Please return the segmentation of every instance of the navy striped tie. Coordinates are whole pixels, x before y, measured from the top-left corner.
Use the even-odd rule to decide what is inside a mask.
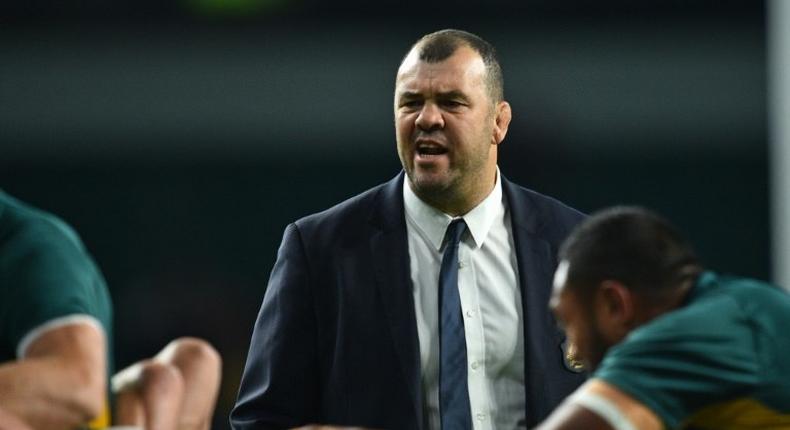
[[[467,361],[464,325],[458,288],[458,249],[460,240],[467,227],[463,219],[456,219],[451,222],[447,229],[446,236],[447,242],[442,261],[439,278],[440,336],[440,373],[439,371],[441,430],[472,429],[467,379]]]

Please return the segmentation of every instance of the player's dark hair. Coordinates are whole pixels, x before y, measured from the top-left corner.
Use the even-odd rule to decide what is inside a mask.
[[[460,46],[468,46],[479,54],[486,66],[486,83],[489,94],[493,102],[502,101],[504,96],[504,85],[502,71],[495,48],[488,42],[476,35],[465,31],[453,29],[445,29],[425,35],[416,42],[413,47],[418,47],[419,59],[429,63],[435,63],[443,61],[452,56]]]
[[[658,215],[643,208],[620,206],[597,212],[580,224],[565,241],[560,249],[559,258],[568,262],[569,266],[566,282],[567,287],[589,293],[594,292],[603,280],[617,280],[632,290],[657,297],[688,281],[696,278],[703,269],[691,246],[670,223]]]

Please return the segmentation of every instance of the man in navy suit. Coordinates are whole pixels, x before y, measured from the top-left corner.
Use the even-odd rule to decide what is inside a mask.
[[[287,227],[255,327],[236,405],[229,418],[235,429],[287,428],[311,424],[389,429],[508,428],[531,426],[539,422],[584,379],[569,362],[563,336],[548,309],[558,246],[583,215],[555,200],[513,184],[499,174],[496,149],[506,136],[512,110],[503,97],[502,73],[493,47],[477,36],[458,30],[444,30],[421,37],[407,54],[397,73],[394,105],[397,147],[404,171],[390,181],[323,212],[299,220]]]

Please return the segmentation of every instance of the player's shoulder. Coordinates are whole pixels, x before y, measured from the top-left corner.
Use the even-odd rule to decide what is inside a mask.
[[[56,215],[33,206],[14,197],[0,190],[0,246],[11,246],[17,248],[56,247],[60,246],[82,250],[83,246],[77,234],[72,227]]]
[[[730,307],[737,308],[738,312],[733,317],[746,322],[757,337],[771,338],[767,345],[780,346],[790,352],[790,339],[785,334],[787,328],[790,324],[790,295],[787,291],[776,285],[754,279],[727,275],[719,275],[707,272],[707,281],[710,285],[710,295],[720,302],[728,301]]]
[[[790,306],[790,294],[777,285],[755,279],[711,272],[704,272],[700,283],[710,285],[709,289],[715,292],[731,297],[736,302],[743,307],[745,311],[750,313],[759,312],[759,308],[768,305],[777,304],[783,306]]]
[[[715,273],[707,271],[701,274],[684,305],[661,315],[632,331],[622,343],[612,348],[612,355],[628,357],[635,355],[643,355],[654,358],[665,353],[672,355],[693,354],[701,356],[714,355],[718,357],[727,356],[728,350],[734,350],[733,345],[742,345],[741,351],[748,348],[753,342],[753,329],[750,315],[744,312],[743,303],[732,284],[719,278]]]

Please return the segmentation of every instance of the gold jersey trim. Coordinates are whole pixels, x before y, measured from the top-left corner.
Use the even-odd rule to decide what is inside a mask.
[[[685,421],[682,428],[691,428],[703,430],[790,430],[790,414],[780,412],[764,405],[755,399],[749,398],[744,398],[708,406],[701,410]]]

